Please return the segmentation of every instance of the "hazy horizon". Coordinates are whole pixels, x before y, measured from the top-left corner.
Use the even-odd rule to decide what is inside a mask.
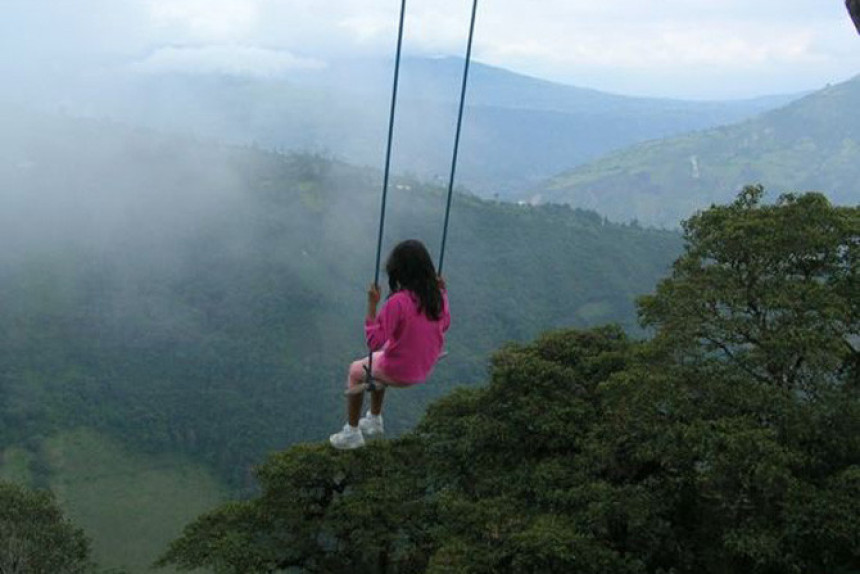
[[[546,0],[527,9],[512,0],[479,3],[474,56],[477,61],[541,79],[623,95],[700,100],[737,99],[809,91],[848,79],[860,72],[860,44],[841,0],[825,3],[814,0],[743,2],[739,0],[647,1],[629,5]],[[68,84],[107,80],[119,73],[219,73],[238,76],[281,78],[296,70],[315,69],[347,57],[391,58],[394,48],[400,3],[395,0],[339,0],[335,2],[248,0],[131,0],[120,3],[103,0],[86,0],[63,4],[17,0],[3,0],[4,17],[0,23],[0,46],[6,56],[0,66],[0,74],[19,90],[56,91]],[[471,1],[443,0],[431,3],[414,0],[407,4],[404,54],[418,57],[463,56]]]

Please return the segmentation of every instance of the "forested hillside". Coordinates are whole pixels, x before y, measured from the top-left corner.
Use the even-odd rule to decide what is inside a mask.
[[[135,468],[144,465],[133,453],[146,454],[158,468],[169,463],[158,456],[175,453],[205,464],[233,488],[250,486],[250,470],[267,452],[328,435],[342,424],[344,372],[349,361],[363,354],[364,291],[372,276],[381,181],[378,173],[312,155],[282,155],[166,137],[113,124],[37,116],[18,110],[3,114],[0,135],[0,292],[0,452],[6,451],[4,463],[20,465],[18,475],[51,486],[51,473],[72,463],[60,456],[71,448],[104,472],[105,452],[132,449],[122,459]],[[681,247],[678,235],[607,223],[595,214],[562,207],[533,208],[486,202],[461,194],[455,197],[446,266],[454,323],[448,345],[450,354],[427,386],[390,397],[389,427],[395,434],[413,425],[430,399],[483,381],[489,354],[505,341],[529,339],[547,328],[615,321],[633,327],[633,297],[652,288]],[[399,178],[391,189],[386,247],[405,237],[422,238],[434,252],[440,239],[444,190]],[[97,432],[102,439],[83,434],[56,436],[79,427]]]
[[[508,346],[495,355],[488,386],[455,391],[433,404],[415,431],[350,452],[335,451],[327,445],[301,445],[270,457],[258,471],[262,492],[253,499],[226,504],[190,524],[161,560],[188,570],[204,566],[220,573],[322,572],[405,573],[575,572],[592,574],[729,573],[770,574],[797,572],[844,574],[860,571],[860,254],[860,208],[834,208],[820,193],[783,197],[773,205],[763,205],[761,187],[747,187],[732,204],[712,208],[685,223],[686,250],[653,294],[639,300],[640,319],[656,332],[652,340],[635,342],[615,327],[547,332],[530,344]]]
[[[380,186],[378,174],[314,156],[287,156],[173,140],[104,124],[65,120],[57,130],[29,119],[8,121],[4,133],[3,285],[4,371],[7,380],[24,395],[15,401],[35,410],[24,424],[11,424],[3,439],[26,437],[34,414],[58,420],[50,405],[83,422],[106,424],[147,445],[170,443],[204,453],[233,474],[243,472],[231,455],[249,461],[262,450],[313,437],[338,418],[345,362],[362,351],[363,294],[372,272]],[[594,214],[561,207],[530,208],[484,202],[462,195],[455,201],[447,271],[457,327],[450,341],[451,357],[433,388],[481,379],[487,354],[505,340],[523,340],[548,327],[611,320],[631,325],[633,297],[656,281],[680,246],[676,235],[607,224]],[[392,191],[386,246],[409,235],[424,239],[433,250],[440,238],[444,192],[410,181],[398,181]],[[64,399],[42,404],[37,393]]]
[[[805,189],[826,190],[835,203],[856,204],[860,199],[860,85],[858,77],[847,82],[831,86],[786,106],[739,124],[641,144],[557,176],[535,191],[544,201],[561,202],[585,209],[593,209],[615,221],[638,220],[644,224],[671,227],[697,210],[729,199],[733,193],[749,182],[759,182],[775,192],[787,192]]]

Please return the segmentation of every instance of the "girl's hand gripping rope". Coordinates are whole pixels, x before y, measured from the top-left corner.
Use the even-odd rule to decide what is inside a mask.
[[[367,297],[367,318],[371,320],[375,319],[377,314],[377,308],[381,298],[380,287],[376,284],[371,284],[368,290]]]

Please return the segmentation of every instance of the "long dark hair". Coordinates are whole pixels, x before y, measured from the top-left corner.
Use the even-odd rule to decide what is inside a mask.
[[[388,278],[391,294],[403,290],[408,290],[414,293],[418,298],[419,312],[423,312],[428,318],[435,321],[441,318],[443,302],[434,265],[426,248],[419,240],[405,240],[395,246],[388,258],[385,267]]]

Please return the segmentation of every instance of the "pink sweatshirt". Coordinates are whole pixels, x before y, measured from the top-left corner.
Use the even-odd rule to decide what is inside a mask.
[[[378,360],[378,366],[383,373],[396,382],[407,384],[424,382],[431,373],[442,351],[444,344],[444,334],[450,326],[450,317],[447,296],[443,291],[443,310],[439,320],[434,322],[418,311],[418,297],[410,291],[404,290],[393,294],[386,302],[375,320],[366,319],[365,330],[368,346],[374,351],[382,349],[383,353]]]

